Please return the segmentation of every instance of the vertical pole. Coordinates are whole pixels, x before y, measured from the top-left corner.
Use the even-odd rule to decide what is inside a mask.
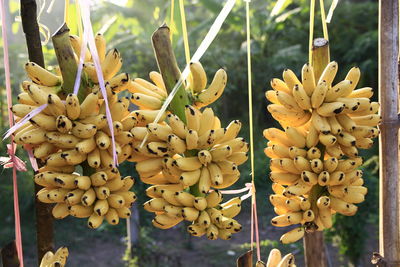
[[[323,231],[317,231],[310,233],[306,233],[303,240],[304,248],[305,259],[305,263],[307,267],[323,267],[327,266],[327,261],[325,251],[325,247],[323,235]],[[330,61],[329,44],[327,40],[320,38],[313,40],[312,57],[313,66],[316,82],[318,80],[326,66]]]
[[[379,13],[379,94],[381,109],[382,123],[380,127],[381,132],[380,139],[380,208],[379,235],[380,253],[388,267],[400,267],[400,242],[399,183],[399,161],[398,118],[398,85],[399,80],[398,73],[398,64],[399,48],[398,44],[399,32],[399,0],[380,0]]]
[[[40,37],[39,27],[37,21],[37,6],[35,0],[20,0],[21,8],[21,15],[23,30],[25,34],[26,42],[30,61],[34,62],[43,67],[45,66]],[[50,250],[54,250],[54,240],[53,219],[51,211],[51,205],[42,203],[36,198],[36,193],[43,188],[35,183],[35,195],[34,193],[35,201],[36,223],[37,246],[38,260],[39,265],[42,258],[45,253]]]

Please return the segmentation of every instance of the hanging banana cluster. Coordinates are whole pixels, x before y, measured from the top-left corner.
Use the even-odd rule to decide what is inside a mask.
[[[89,217],[88,222],[89,227],[96,228],[102,224],[104,218],[111,224],[118,224],[120,218],[126,218],[130,216],[129,206],[136,200],[135,194],[129,191],[134,183],[133,177],[121,177],[117,168],[113,167],[113,149],[110,130],[107,122],[105,101],[101,96],[97,82],[97,78],[92,69],[91,54],[87,52],[84,65],[84,72],[89,77],[91,86],[88,90],[86,98],[80,102],[77,95],[69,94],[64,98],[61,93],[62,81],[61,77],[50,72],[31,62],[27,63],[25,67],[28,75],[32,81],[26,81],[22,83],[23,93],[18,95],[18,104],[14,105],[11,110],[17,118],[22,118],[40,105],[48,104],[44,110],[15,132],[14,136],[16,144],[29,145],[33,148],[34,157],[44,162],[44,166],[35,177],[35,182],[44,187],[38,194],[39,200],[46,203],[57,203],[53,209],[53,216],[60,219],[70,215],[81,218]],[[137,123],[136,118],[130,114],[128,109],[130,102],[128,98],[122,97],[118,98],[118,93],[128,88],[130,81],[129,75],[125,73],[117,75],[123,62],[116,48],[106,54],[105,41],[102,35],[98,34],[96,38],[96,44],[101,62],[103,74],[106,80],[107,96],[111,113],[115,138],[115,150],[120,164],[131,156],[133,137],[130,131]],[[75,36],[70,36],[71,43],[78,59],[80,51],[80,39]],[[77,174],[75,169],[76,165],[82,165],[83,171],[86,175]]]
[[[354,215],[358,209],[354,204],[363,202],[368,189],[363,186],[362,171],[356,169],[363,164],[357,149],[369,149],[373,143],[372,139],[378,136],[379,132],[376,127],[382,118],[377,114],[379,107],[379,103],[370,101],[373,94],[372,88],[355,89],[360,77],[360,69],[355,67],[350,70],[344,80],[332,85],[338,69],[337,62],[331,62],[326,67],[318,81],[315,80],[313,69],[309,64],[303,65],[301,82],[291,70],[284,70],[283,75],[283,81],[275,78],[271,82],[272,90],[266,92],[266,98],[273,103],[268,106],[268,110],[284,129],[271,128],[264,130],[264,137],[269,140],[268,145],[264,152],[270,159],[270,176],[275,194],[270,196],[270,200],[278,216],[274,217],[271,222],[274,226],[282,227],[298,224],[303,225],[285,234],[280,238],[283,243],[292,243],[303,237],[305,231],[321,230],[332,227],[332,214],[338,213],[348,216]]]
[[[46,252],[46,254],[44,255],[40,264],[40,267],[53,267],[55,266],[64,267],[66,264],[67,259],[69,255],[69,252],[67,247],[61,247],[54,253],[51,251]]]
[[[202,112],[194,106],[186,105],[185,110],[185,116],[182,120],[173,113],[164,114],[159,123],[153,123],[159,108],[151,110],[149,105],[133,100],[135,104],[148,109],[134,111],[139,125],[131,130],[134,139],[132,156],[128,160],[137,162],[136,167],[141,179],[144,183],[153,185],[146,191],[151,200],[145,203],[145,209],[156,214],[152,225],[162,229],[168,229],[185,220],[193,223],[188,228],[189,233],[195,236],[201,236],[206,234],[209,239],[229,239],[231,234],[241,230],[240,224],[233,218],[240,212],[241,198],[235,198],[225,203],[221,203],[222,197],[218,190],[232,186],[240,177],[238,166],[244,163],[247,159],[248,144],[241,138],[237,137],[242,124],[238,121],[233,121],[225,128],[221,128],[220,121],[211,108],[205,108]],[[188,88],[205,88],[207,83],[206,78],[199,79],[192,71],[192,82]],[[157,88],[166,90],[161,77],[158,73],[154,72],[149,75]],[[214,80],[224,79],[218,82],[221,89],[216,91],[222,92],[226,84],[226,73],[224,78],[215,78]],[[190,66],[200,66],[205,75],[200,63],[195,63]],[[207,90],[218,85],[213,82]],[[143,140],[147,135],[147,140],[142,146]],[[147,84],[148,89],[152,88]]]

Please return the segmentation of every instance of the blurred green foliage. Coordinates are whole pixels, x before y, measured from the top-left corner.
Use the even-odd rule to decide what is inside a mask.
[[[253,77],[253,99],[255,144],[256,152],[255,156],[257,196],[261,228],[266,228],[272,216],[272,208],[267,199],[271,183],[268,178],[268,161],[263,152],[266,142],[262,136],[262,129],[276,125],[266,110],[267,102],[263,94],[269,87],[269,80],[274,77],[280,77],[283,69],[289,68],[299,74],[302,66],[308,59],[309,1],[303,0],[287,1],[287,7],[276,16],[271,18],[270,14],[275,2],[255,0],[251,2]],[[121,51],[124,60],[123,71],[130,73],[132,77],[147,77],[148,73],[157,68],[151,45],[151,33],[164,22],[169,22],[169,1],[161,0],[127,0],[120,4],[116,1],[94,1],[91,12],[94,30],[104,32],[109,48],[116,47]],[[370,86],[377,89],[378,2],[374,1],[356,1],[344,0],[339,3],[329,28],[331,51],[331,58],[339,63],[338,78],[343,78],[348,70],[355,65],[360,67],[363,75],[359,87]],[[238,1],[214,42],[202,59],[210,80],[215,71],[221,67],[227,70],[229,79],[228,86],[222,98],[213,106],[225,125],[234,119],[240,119],[244,125],[241,134],[248,139],[248,119],[245,23],[244,1]],[[366,203],[360,205],[359,213],[353,217],[336,216],[336,225],[329,233],[329,238],[340,246],[340,251],[356,264],[364,252],[367,236],[363,234],[367,226],[375,231],[378,223],[377,215],[378,211],[377,204],[378,185],[377,175],[368,168],[364,168],[365,180],[370,189]],[[191,53],[195,51],[222,7],[224,1],[216,0],[185,0]],[[13,33],[10,37],[10,54],[14,95],[16,97],[20,83],[25,77],[22,66],[28,60],[21,25],[13,20],[19,15],[18,1],[10,0],[10,16],[8,20]],[[35,241],[34,234],[33,190],[32,171],[25,173],[19,173],[18,177],[24,244],[31,248]],[[80,239],[75,237],[100,237],[103,232],[123,234],[126,227],[121,224],[116,227],[104,226],[96,231],[87,230],[83,220],[67,219],[56,223],[58,234],[57,241],[66,244],[77,244]],[[0,204],[2,208],[0,219],[0,247],[13,238],[12,178],[9,170],[2,170],[0,186]],[[145,248],[141,253],[145,255],[157,247],[153,241],[160,232],[149,226],[151,215],[139,207],[142,242],[140,247]],[[54,8],[50,14],[42,13],[41,21],[48,26],[53,33],[62,22],[63,12],[62,2],[56,1]],[[174,46],[179,65],[183,68],[185,60],[180,28],[178,6],[176,3]],[[8,127],[4,93],[2,88],[0,127],[2,134]],[[46,61],[50,65],[56,63],[51,43],[43,47]],[[134,189],[138,194],[140,204],[147,200],[144,191],[146,186],[139,182]],[[248,164],[242,167],[242,178],[237,188],[250,180],[250,170]],[[123,174],[136,176],[131,164],[121,166]],[[316,16],[315,37],[319,37],[322,32],[319,17]],[[376,146],[364,156],[369,158],[378,153]],[[5,155],[6,142],[1,142],[0,147],[0,154]],[[34,258],[34,249],[28,249],[27,256]],[[4,71],[0,72],[0,84],[4,84]],[[27,160],[24,152],[19,150],[18,155]],[[243,210],[249,210],[249,203],[245,203]],[[77,26],[72,26],[72,33],[76,34]],[[265,241],[265,248],[271,244]],[[73,22],[75,14],[71,13]],[[242,249],[249,245],[244,244]]]

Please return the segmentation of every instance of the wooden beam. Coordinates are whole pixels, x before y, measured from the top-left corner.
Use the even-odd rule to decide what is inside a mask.
[[[26,42],[30,61],[34,62],[43,67],[45,66],[41,43],[39,28],[37,21],[37,6],[35,0],[20,0],[21,10],[21,15],[23,30],[25,34]],[[42,258],[45,253],[50,250],[54,250],[54,240],[53,217],[51,212],[52,206],[41,202],[36,198],[36,194],[43,188],[35,183],[35,190],[34,194],[35,202],[36,224],[37,249],[39,266]]]
[[[400,267],[400,232],[399,179],[399,164],[398,115],[398,99],[399,95],[398,90],[399,82],[398,71],[398,62],[399,50],[398,46],[399,30],[399,0],[379,0],[379,7],[379,96],[381,108],[382,123],[380,127],[381,132],[380,139],[380,200],[379,241],[380,253],[388,267]]]

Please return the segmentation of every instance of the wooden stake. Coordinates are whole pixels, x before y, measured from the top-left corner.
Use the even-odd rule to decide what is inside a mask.
[[[398,115],[398,99],[399,95],[398,90],[399,81],[398,72],[398,62],[399,50],[398,46],[399,34],[399,4],[398,0],[380,0],[379,15],[379,96],[381,107],[382,124],[380,126],[381,133],[380,138],[380,211],[379,232],[380,254],[384,259],[388,267],[400,267],[400,227],[399,223],[400,219],[399,188],[399,151],[398,128],[399,124]]]
[[[0,250],[1,252],[2,266],[5,267],[18,267],[20,266],[20,262],[19,262],[17,250],[15,241],[12,241],[6,245]]]
[[[21,17],[23,29],[25,36],[30,61],[34,62],[43,67],[45,66],[40,37],[39,27],[37,21],[37,6],[35,0],[20,0],[21,10]],[[51,205],[40,202],[36,197],[36,194],[43,188],[35,183],[35,189],[34,196],[35,202],[36,224],[37,249],[38,257],[38,266],[43,256],[48,251],[54,251],[54,241],[53,218],[51,211]],[[40,168],[40,162],[38,162]]]
[[[303,240],[304,242],[304,246],[305,262],[307,267],[323,267],[327,266],[327,261],[325,251],[325,247],[323,235],[323,231],[316,231],[312,233],[306,233]],[[327,40],[320,38],[316,38],[313,43],[312,57],[313,61],[313,66],[316,82],[318,80],[326,66],[330,61],[329,44]],[[318,195],[313,197],[319,197]],[[318,188],[315,189],[318,191]]]

